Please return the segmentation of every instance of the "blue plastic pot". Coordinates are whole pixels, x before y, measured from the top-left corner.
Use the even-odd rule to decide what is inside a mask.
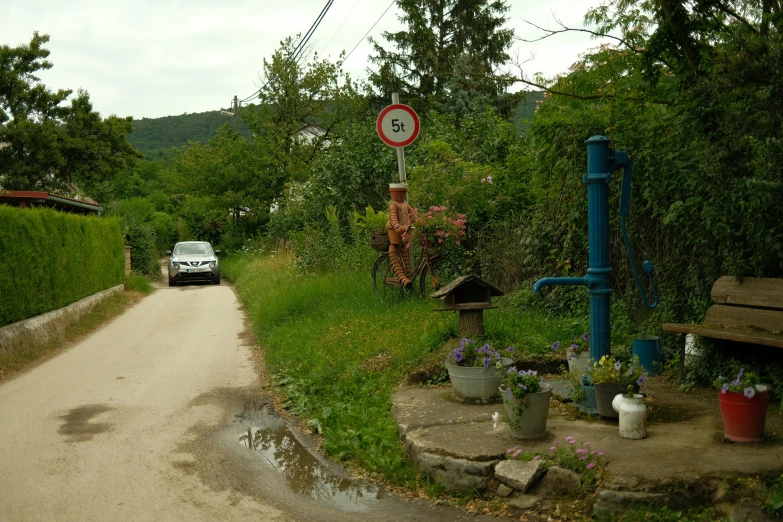
[[[638,356],[640,365],[642,365],[650,376],[654,376],[658,374],[658,369],[662,359],[662,352],[660,346],[660,339],[656,336],[644,336],[633,340],[632,356]]]

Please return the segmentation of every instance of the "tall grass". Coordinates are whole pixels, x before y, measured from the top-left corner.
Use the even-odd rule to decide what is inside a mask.
[[[311,420],[311,425],[323,435],[323,448],[341,460],[353,460],[372,472],[378,472],[395,482],[404,483],[414,479],[415,471],[404,460],[396,427],[390,415],[390,396],[394,387],[415,367],[457,333],[457,314],[432,312],[441,305],[411,296],[390,305],[381,303],[373,293],[370,271],[304,275],[296,271],[291,254],[279,250],[273,255],[234,255],[223,262],[223,272],[235,285],[263,348],[267,367],[292,410]],[[512,310],[493,310],[486,313],[487,338],[495,345],[515,345],[529,355],[550,357],[552,341],[569,339],[584,331],[586,320],[548,320],[539,315],[521,315]]]

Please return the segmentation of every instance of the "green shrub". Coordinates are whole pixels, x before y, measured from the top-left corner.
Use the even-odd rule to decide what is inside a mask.
[[[126,276],[125,281],[125,291],[134,291],[146,294],[153,293],[154,289],[147,278],[143,275],[136,273],[132,273]]]
[[[18,321],[56,309],[123,282],[124,262],[123,240],[118,220],[62,213],[47,209],[22,209],[0,205],[0,316],[0,326]]]

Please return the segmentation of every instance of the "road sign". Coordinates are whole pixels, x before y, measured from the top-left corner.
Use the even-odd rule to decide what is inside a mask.
[[[419,118],[413,109],[403,104],[398,103],[389,106],[382,110],[377,120],[377,131],[381,139],[390,146],[395,147],[404,147],[412,143],[417,137],[419,132],[420,126]]]

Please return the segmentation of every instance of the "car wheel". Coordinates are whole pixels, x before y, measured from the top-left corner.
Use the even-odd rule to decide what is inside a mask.
[[[175,280],[169,276],[168,280],[168,284],[170,287],[174,287],[178,285],[177,284]]]
[[[214,281],[213,282],[214,285],[220,285],[221,283],[221,279],[219,275],[218,275],[217,279]]]

